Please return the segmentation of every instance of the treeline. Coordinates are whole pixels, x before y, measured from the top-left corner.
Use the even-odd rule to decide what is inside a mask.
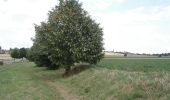
[[[170,57],[170,53],[163,53],[159,54],[153,54],[153,56],[164,57]]]
[[[10,54],[13,59],[14,57],[14,61],[15,59],[19,59],[28,58],[28,54],[27,54],[29,49],[27,48],[19,48],[21,49],[17,48],[13,48],[15,49],[10,49]]]

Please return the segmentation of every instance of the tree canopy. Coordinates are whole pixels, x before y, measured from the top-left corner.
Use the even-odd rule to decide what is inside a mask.
[[[13,48],[15,49],[12,49],[10,53],[11,57],[15,59],[20,58],[20,56],[19,49],[17,48]]]
[[[95,64],[103,58],[103,52],[102,54],[103,48],[103,33],[102,29],[99,24],[92,20],[86,11],[82,8],[82,4],[80,3],[76,0],[60,0],[60,1],[59,5],[58,5],[48,13],[49,16],[47,21],[43,22],[39,25],[35,25],[35,33],[36,31],[35,39],[33,39],[34,45],[33,43],[32,51],[35,55],[34,57],[34,61],[39,61],[37,62],[42,63],[42,59],[44,58],[50,62],[50,65],[60,66],[64,66],[67,72],[69,71],[71,66],[75,63],[86,62],[91,64]]]
[[[18,59],[23,58],[21,59],[26,58],[27,58],[27,53],[28,49],[24,48],[19,48],[21,49],[17,48],[13,48],[15,49],[10,49],[10,53],[11,57],[15,59]]]
[[[26,58],[27,52],[26,48],[20,48],[19,50],[19,54],[20,58]]]

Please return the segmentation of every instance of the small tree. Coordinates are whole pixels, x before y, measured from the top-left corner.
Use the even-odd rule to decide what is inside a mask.
[[[124,57],[127,57],[127,53],[124,53]]]
[[[19,51],[19,58],[22,58],[23,61],[23,58],[26,58],[27,52],[26,48],[20,48]]]
[[[19,49],[17,48],[13,48],[15,49],[12,49],[10,54],[13,59],[14,57],[14,62],[15,60],[15,59],[20,58],[20,56]]]

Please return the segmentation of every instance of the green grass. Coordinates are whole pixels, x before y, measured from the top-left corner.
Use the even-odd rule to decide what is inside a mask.
[[[0,99],[3,100],[53,100],[58,99],[58,100],[62,99],[54,89],[46,84],[45,80],[41,79],[42,77],[42,75],[48,75],[48,74],[52,75],[53,73],[54,72],[46,71],[41,68],[35,68],[33,63],[25,62],[23,63],[17,63],[9,65],[4,65],[4,67],[2,68],[0,68]]]
[[[71,100],[170,100],[170,60],[168,59],[104,59],[97,65],[82,72],[76,75],[71,76],[67,78],[62,78],[62,74],[65,71],[62,69],[54,71],[52,70],[46,70],[45,68],[37,67],[32,63],[28,62],[24,62],[16,63],[9,65],[5,65],[0,68],[0,99],[5,100],[24,100],[22,99],[29,100],[64,100],[68,99]]]
[[[99,67],[111,69],[121,70],[128,71],[146,72],[164,71],[170,71],[170,59],[138,59],[140,58],[136,59],[130,59],[126,58],[128,59],[104,59],[99,63],[98,64]]]

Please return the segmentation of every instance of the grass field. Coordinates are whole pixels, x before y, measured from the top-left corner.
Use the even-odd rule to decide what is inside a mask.
[[[54,71],[52,70],[46,70],[45,68],[37,67],[33,63],[29,62],[25,62],[15,63],[8,65],[0,66],[0,99],[5,100],[65,100],[135,100],[170,100],[170,59],[130,59],[104,59],[99,63],[95,66],[84,71],[76,75],[71,76],[67,78],[62,78],[62,74],[65,71],[62,69]]]
[[[98,66],[104,68],[120,70],[138,72],[148,72],[163,71],[170,71],[170,59],[162,58],[137,58],[133,59],[129,58],[124,58],[120,59],[103,59],[99,64],[98,62]]]

